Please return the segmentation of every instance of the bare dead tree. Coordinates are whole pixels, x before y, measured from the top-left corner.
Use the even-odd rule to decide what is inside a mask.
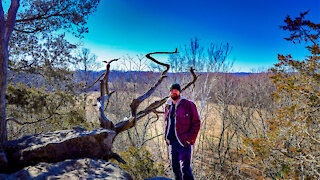
[[[147,54],[146,57],[155,63],[166,68],[162,73],[159,78],[153,86],[144,93],[138,97],[132,100],[130,107],[131,113],[131,117],[126,118],[118,123],[114,124],[111,120],[108,119],[105,113],[105,107],[108,106],[110,98],[115,91],[110,91],[108,84],[109,79],[110,69],[111,63],[116,61],[119,59],[114,59],[104,63],[106,63],[106,71],[91,85],[86,88],[92,87],[95,83],[100,82],[100,96],[101,97],[97,98],[99,111],[100,115],[99,119],[101,127],[116,132],[115,138],[118,134],[136,126],[137,121],[147,116],[151,113],[155,113],[156,118],[159,118],[158,114],[162,112],[156,110],[160,107],[166,102],[169,97],[169,95],[157,101],[153,101],[142,110],[138,111],[139,106],[152,95],[159,86],[167,76],[167,72],[170,70],[170,65],[161,62],[152,57],[152,55],[157,54],[170,54],[177,53],[177,49],[173,52],[155,52]],[[30,122],[20,122],[13,118],[8,118],[7,121],[11,121],[18,124],[22,126],[33,123],[35,123],[49,119],[57,114],[53,114],[53,115],[36,121]],[[197,79],[198,79],[199,75],[196,75],[193,68],[190,68],[190,72],[194,78],[190,82],[183,86],[182,91],[183,91],[195,84]],[[125,163],[125,162],[118,154],[111,152],[107,155],[109,159],[110,158],[114,158],[120,162]],[[148,137],[144,136],[141,143],[143,144],[161,135],[160,133],[155,137]],[[150,116],[149,119],[151,124],[154,118]],[[144,134],[146,132],[147,125],[144,130]]]
[[[98,98],[98,102],[100,101],[99,105],[98,105],[100,113],[100,119],[99,117],[100,122],[100,126],[107,129],[114,129],[114,126],[112,122],[108,119],[107,118],[104,113],[104,101],[109,99],[113,92],[109,93],[108,83],[109,77],[110,67],[111,63],[118,60],[119,59],[114,59],[112,60],[105,63],[107,63],[106,68],[106,72],[105,72],[103,77],[100,81],[100,97]]]
[[[88,48],[82,48],[79,52],[77,56],[81,63],[80,67],[84,68],[83,69],[83,75],[81,72],[80,76],[82,81],[84,81],[84,85],[85,89],[83,90],[84,92],[84,103],[83,107],[85,111],[86,108],[87,98],[87,93],[89,89],[86,87],[89,85],[90,71],[95,70],[97,70],[98,65],[99,65],[96,61],[97,57],[94,53],[93,55]]]
[[[151,56],[151,55],[156,54],[170,54],[177,53],[177,48],[176,51],[172,52],[155,52],[147,54],[146,57],[157,64],[158,64],[163,66],[167,68],[162,72],[161,76],[158,80],[153,87],[152,87],[145,93],[132,101],[131,106],[130,104],[132,116],[127,120],[120,122],[116,125],[115,126],[115,130],[117,134],[118,134],[135,126],[136,122],[147,115],[155,110],[164,104],[169,96],[167,96],[159,100],[152,103],[144,109],[139,112],[137,112],[137,110],[140,104],[146,99],[151,96],[151,95],[161,83],[163,79],[167,77],[166,75],[170,67],[170,65],[158,61],[152,57]],[[190,68],[190,72],[193,76],[193,80],[185,86],[182,89],[182,91],[186,89],[196,82],[196,81],[198,77],[194,72],[194,68]]]
[[[147,91],[143,94],[132,101],[130,105],[131,111],[131,117],[127,118],[124,120],[114,125],[113,122],[108,119],[104,113],[104,101],[109,99],[113,92],[109,92],[108,84],[108,80],[110,71],[110,64],[119,59],[110,60],[112,61],[107,62],[106,68],[106,72],[101,75],[93,84],[88,87],[90,87],[98,81],[100,80],[100,89],[101,93],[98,99],[99,103],[98,102],[100,114],[100,123],[101,127],[115,131],[117,135],[135,126],[137,121],[141,119],[147,115],[153,112],[159,112],[155,110],[163,105],[166,101],[169,96],[162,98],[161,100],[155,101],[142,110],[138,112],[136,111],[141,103],[152,95],[152,94],[167,76],[166,75],[170,68],[170,65],[159,61],[152,57],[151,55],[158,54],[172,54],[177,53],[177,49],[173,52],[153,52],[146,55],[146,57],[152,61],[157,64],[165,67],[165,69],[156,83]],[[190,68],[190,72],[193,76],[193,80],[183,87],[182,90],[183,91],[188,88],[195,83],[199,75],[196,75],[193,68]]]

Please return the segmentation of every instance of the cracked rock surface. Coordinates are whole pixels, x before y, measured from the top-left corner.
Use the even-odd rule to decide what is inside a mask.
[[[83,179],[104,179],[108,180],[121,179],[126,179],[131,180],[132,178],[131,176],[113,164],[109,162],[98,159],[83,158],[79,159],[71,159],[56,163],[46,163],[42,162],[34,166],[29,166],[22,169],[14,173],[8,175],[6,174],[0,174],[0,179],[16,180],[17,179],[31,180],[36,179],[36,180],[49,179],[68,179],[72,180]]]
[[[112,140],[115,135],[114,131],[100,128],[102,129],[86,130],[65,130],[46,133],[28,136],[15,140],[7,142],[6,149],[6,153],[8,160],[8,165],[6,169],[1,169],[0,173],[10,173],[21,169],[24,167],[35,165],[41,162],[53,163],[63,161],[67,159],[92,158],[108,160],[112,147]]]

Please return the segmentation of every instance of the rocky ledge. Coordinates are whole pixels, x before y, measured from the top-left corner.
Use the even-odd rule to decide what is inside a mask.
[[[15,180],[23,179],[24,180],[29,180],[58,179],[68,179],[72,180],[85,179],[103,179],[110,180],[121,179],[132,180],[131,176],[113,164],[109,162],[102,160],[86,158],[82,158],[80,159],[71,159],[56,163],[48,163],[42,162],[34,166],[29,166],[22,169],[14,173],[10,174],[0,174],[0,179]]]
[[[112,154],[112,142],[115,135],[114,131],[103,129],[87,130],[83,129],[77,130],[65,130],[47,133],[28,136],[15,140],[7,142],[6,149],[6,153],[8,160],[8,167],[0,169],[0,173],[12,173],[25,167],[35,165],[41,162],[54,163],[70,159],[88,158],[108,160]]]

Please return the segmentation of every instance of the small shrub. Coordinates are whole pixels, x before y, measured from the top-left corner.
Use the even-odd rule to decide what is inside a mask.
[[[138,148],[133,146],[129,146],[127,152],[119,152],[119,155],[128,163],[126,164],[120,164],[116,162],[115,163],[128,173],[135,179],[142,179],[155,177],[164,176],[164,165],[161,163],[155,163],[155,162],[152,158],[152,156],[149,151],[145,148]]]

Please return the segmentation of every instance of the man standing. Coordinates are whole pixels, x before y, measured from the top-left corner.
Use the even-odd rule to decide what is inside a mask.
[[[165,139],[169,147],[169,153],[172,167],[176,180],[185,180],[194,179],[190,165],[192,150],[194,144],[200,127],[200,121],[198,113],[195,104],[191,101],[186,99],[182,96],[180,96],[181,90],[181,86],[177,83],[173,83],[170,87],[170,97],[166,103],[165,114]]]

